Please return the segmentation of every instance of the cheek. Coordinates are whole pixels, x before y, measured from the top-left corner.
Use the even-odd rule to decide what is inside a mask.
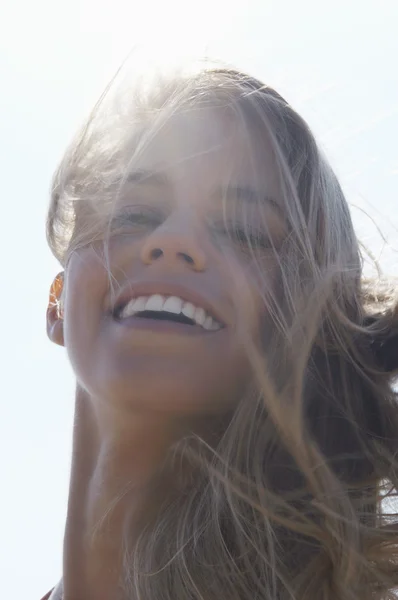
[[[73,254],[69,262],[65,278],[64,330],[65,344],[74,370],[78,373],[82,369],[95,343],[95,338],[98,333],[103,313],[105,299],[108,288],[108,275],[103,261],[93,248],[87,248]]]
[[[230,263],[229,273],[230,287],[233,291],[233,296],[235,304],[235,313],[237,317],[237,329],[239,337],[255,339],[258,335],[262,325],[271,311],[271,307],[275,299],[275,295],[278,286],[279,272],[277,260],[274,256],[266,255],[253,257],[245,256],[237,259],[234,263]]]

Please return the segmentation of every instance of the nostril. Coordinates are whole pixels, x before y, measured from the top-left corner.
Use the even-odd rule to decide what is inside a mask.
[[[163,255],[163,251],[160,248],[156,248],[151,251],[151,259],[154,260],[158,259],[159,258]]]
[[[189,255],[185,253],[181,252],[179,252],[178,255],[179,256],[185,261],[189,264],[194,264],[194,262],[193,258]]]
[[[170,259],[171,258],[177,259],[184,262],[194,268],[196,268],[197,262],[192,256],[191,254],[181,251],[177,251],[173,248],[167,248],[163,249],[158,247],[155,247],[146,252],[146,259],[149,263],[163,257],[170,255]]]

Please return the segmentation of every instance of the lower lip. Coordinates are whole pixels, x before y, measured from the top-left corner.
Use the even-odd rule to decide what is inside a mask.
[[[145,330],[162,333],[185,335],[202,335],[213,334],[221,330],[207,330],[200,326],[196,325],[188,325],[171,321],[151,319],[152,318],[136,317],[133,316],[122,319],[114,319],[117,324],[124,327],[137,330]]]

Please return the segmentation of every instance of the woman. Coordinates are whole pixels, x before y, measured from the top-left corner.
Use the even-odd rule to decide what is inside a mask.
[[[65,538],[63,579],[50,596],[51,600],[241,600],[265,599],[324,600],[387,598],[398,584],[397,509],[388,501],[397,486],[398,407],[391,383],[398,366],[398,315],[386,293],[371,292],[362,284],[361,260],[347,204],[337,180],[304,121],[279,94],[252,78],[232,70],[203,69],[198,73],[140,85],[134,94],[105,95],[77,140],[69,148],[55,176],[48,219],[48,243],[65,270],[54,281],[47,315],[49,339],[66,347],[77,381],[73,460]]]

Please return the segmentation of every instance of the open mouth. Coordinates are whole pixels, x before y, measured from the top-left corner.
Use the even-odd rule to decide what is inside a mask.
[[[146,310],[134,315],[138,318],[144,318],[157,320],[162,321],[169,321],[182,324],[189,325],[196,325],[195,321],[187,317],[181,313],[177,315],[177,314],[170,313],[166,311],[159,312],[155,311]]]
[[[209,314],[204,308],[199,307],[176,296],[163,296],[159,294],[155,294],[150,296],[140,296],[129,300],[128,302],[116,307],[113,313],[114,318],[120,321],[132,318],[147,319],[158,321],[167,321],[173,323],[195,327],[200,327],[207,331],[216,331],[222,328],[223,324],[218,321],[214,316]]]

